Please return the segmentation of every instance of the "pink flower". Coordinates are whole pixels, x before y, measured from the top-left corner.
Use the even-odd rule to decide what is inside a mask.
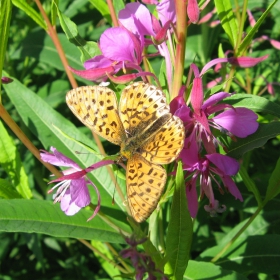
[[[96,215],[100,208],[100,194],[97,188],[91,181],[86,178],[86,174],[91,171],[105,165],[114,163],[112,160],[102,161],[93,165],[87,169],[83,169],[78,166],[78,164],[61,153],[57,151],[54,147],[51,147],[51,153],[43,150],[40,154],[42,160],[51,164],[58,166],[70,167],[71,168],[62,171],[63,176],[50,182],[59,182],[49,192],[49,193],[58,188],[56,192],[53,197],[55,203],[60,201],[61,210],[65,212],[65,214],[70,216],[76,214],[80,209],[89,205],[91,201],[89,191],[87,185],[92,185],[96,192],[98,197],[98,201],[97,206],[92,216],[87,220],[89,221]]]
[[[107,74],[117,74],[122,68],[125,73],[125,69],[134,69],[140,72],[143,70],[139,66],[142,61],[142,56],[143,46],[141,46],[140,42],[136,36],[124,28],[120,27],[108,28],[101,36],[100,39],[100,49],[103,55],[98,55],[84,63],[85,70],[76,70],[71,68],[72,72],[86,79],[94,81],[103,81],[107,79]]]
[[[186,177],[191,177],[186,184],[186,191],[189,210],[192,217],[196,216],[198,208],[197,193],[196,186],[199,178],[200,186],[200,197],[206,196],[209,200],[209,205],[204,207],[211,215],[226,210],[225,206],[219,207],[219,202],[215,199],[212,186],[213,182],[218,186],[220,192],[223,193],[223,189],[220,182],[222,182],[226,190],[233,195],[236,199],[243,200],[240,192],[231,177],[235,175],[239,169],[239,165],[236,160],[225,155],[218,154],[216,150],[219,143],[224,149],[225,147],[216,137],[212,130],[217,129],[231,136],[236,136],[242,138],[246,137],[256,131],[258,127],[257,116],[254,112],[246,108],[237,108],[225,103],[219,102],[231,95],[225,92],[221,92],[211,95],[206,101],[204,98],[203,85],[201,75],[196,65],[192,64],[191,69],[193,70],[194,76],[190,97],[191,108],[187,106],[184,97],[185,87],[182,87],[177,97],[170,103],[171,112],[181,118],[184,123],[187,134],[185,141],[184,147],[180,155],[183,165],[183,169],[187,171]],[[204,67],[205,70],[209,65]]]
[[[189,210],[192,217],[196,216],[198,208],[198,200],[196,188],[197,180],[198,178],[200,182],[200,197],[203,198],[204,194],[209,200],[209,205],[204,209],[212,215],[221,212],[221,209],[217,207],[219,201],[215,200],[212,184],[213,180],[217,186],[220,192],[223,193],[223,189],[217,179],[218,176],[223,183],[225,189],[229,192],[237,199],[243,202],[242,196],[231,177],[237,173],[239,169],[239,165],[236,160],[225,155],[222,155],[217,153],[207,154],[202,158],[199,154],[199,147],[195,135],[195,130],[185,139],[185,145],[180,155],[183,163],[183,169],[188,171],[187,176],[191,175],[191,179],[186,184],[186,192]],[[226,210],[225,205],[222,210]]]

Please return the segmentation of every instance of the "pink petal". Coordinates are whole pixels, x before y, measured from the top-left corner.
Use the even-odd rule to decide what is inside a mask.
[[[151,15],[148,9],[143,5],[139,3],[130,3],[125,6],[125,9],[121,10],[119,13],[119,20],[122,24],[125,27],[133,33],[141,36],[148,35],[155,35],[153,29]]]
[[[249,21],[251,28],[252,26],[253,28],[256,23],[256,21],[253,16],[250,10],[248,8],[247,11]]]
[[[63,197],[62,197],[60,205],[61,209],[66,215],[71,216],[77,213],[81,208],[82,207],[78,207],[75,203],[71,203],[71,197],[70,192],[68,189]]]
[[[232,177],[226,176],[222,177],[223,184],[225,185],[225,186],[229,191],[235,198],[240,200],[242,203],[243,199],[242,196],[239,190],[234,182],[231,178]]]
[[[198,0],[189,0],[187,6],[187,14],[189,18],[192,23],[196,23],[198,22],[200,13],[199,8],[197,1]]]
[[[190,136],[185,139],[184,147],[183,148],[179,156],[183,163],[183,169],[191,172],[197,169],[197,166],[199,162],[199,155],[198,148],[198,144],[195,137],[195,133],[192,133]]]
[[[258,58],[246,57],[240,57],[234,58],[236,57],[228,58],[229,63],[236,65],[243,68],[253,67],[254,66],[268,58],[269,55],[266,55]]]
[[[200,78],[194,78],[193,82],[193,86],[191,92],[191,103],[195,113],[198,114],[200,114],[201,107],[203,102],[203,90],[202,79]]]
[[[186,187],[186,195],[188,203],[188,207],[191,217],[194,218],[196,217],[198,209],[198,201],[196,187],[196,179],[197,178],[193,179],[191,185]]]
[[[86,206],[89,205],[91,201],[89,191],[86,184],[84,177],[83,179],[73,180],[71,181],[70,188],[71,199],[71,203],[74,202],[77,206],[81,208]]]
[[[69,66],[70,70],[77,75],[88,80],[93,81],[99,81],[103,79],[107,79],[107,73],[112,74],[116,73],[120,68],[121,67],[117,67],[109,66],[111,67],[93,69],[85,70],[77,70]]]
[[[45,151],[41,153],[40,152],[41,159],[45,162],[47,162],[53,165],[60,166],[68,167],[72,167],[76,169],[76,170],[80,170],[80,169],[79,165],[72,160],[61,153],[57,151],[57,149],[53,147],[50,148],[50,149],[53,153],[54,154]]]
[[[215,94],[214,94],[209,97],[203,104],[202,106],[202,110],[205,110],[207,107],[212,106],[222,100],[225,99],[225,98],[230,96],[230,94],[226,92],[220,92]]]
[[[237,174],[237,173],[239,169],[239,163],[234,159],[228,156],[215,153],[212,154],[205,155],[205,157],[223,172],[223,174],[232,176],[233,175]]]
[[[276,40],[272,39],[269,39],[269,41],[273,47],[279,50],[280,50],[280,42]]]
[[[259,125],[258,124],[257,120],[258,116],[252,111],[246,108],[237,108],[233,109],[230,109],[223,112],[212,118],[214,121],[222,127],[226,129],[234,135],[241,138],[244,138],[253,133],[257,130]]]
[[[170,20],[171,21],[174,23],[176,22],[176,16],[175,5],[175,1],[173,0],[162,0],[156,7],[156,8],[158,12],[158,16],[163,26],[166,22]]]
[[[106,68],[112,65],[113,61],[107,58],[102,55],[98,55],[91,59],[87,60],[84,64],[84,66],[86,70],[98,68]]]
[[[135,62],[134,49],[134,44],[128,32],[124,28],[118,27],[114,27],[116,28],[110,28],[108,29],[101,35],[100,40],[100,48],[104,56],[114,61],[126,61]]]

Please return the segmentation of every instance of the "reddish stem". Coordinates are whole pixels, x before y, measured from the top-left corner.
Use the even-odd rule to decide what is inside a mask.
[[[176,12],[177,22],[176,27],[176,31],[178,39],[176,50],[175,64],[173,84],[172,91],[171,99],[175,98],[177,96],[182,85],[184,69],[185,53],[186,42],[187,28],[187,0],[175,0]]]

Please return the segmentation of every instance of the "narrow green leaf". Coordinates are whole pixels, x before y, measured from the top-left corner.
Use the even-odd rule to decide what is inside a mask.
[[[169,279],[182,279],[184,273],[187,267],[188,263],[191,246],[193,229],[192,222],[188,209],[186,197],[184,178],[182,167],[182,163],[178,162],[177,171],[175,183],[176,183],[173,198],[171,209],[171,213],[170,220],[168,227],[166,242],[166,257],[167,262],[164,270],[165,274],[173,276]]]
[[[6,51],[7,42],[9,34],[9,30],[11,15],[12,7],[11,0],[1,0],[0,3],[0,39],[1,37],[0,44],[0,77],[2,77],[2,72]],[[0,80],[0,89],[1,87],[1,78]],[[0,100],[1,102],[1,97]]]
[[[101,53],[97,43],[93,42],[88,42],[86,41],[79,35],[78,30],[76,24],[72,21],[67,16],[62,13],[57,9],[60,22],[62,28],[65,33],[65,34],[70,42],[77,46],[81,53],[81,61],[84,62],[89,59]]]
[[[60,0],[53,0],[51,3],[51,22],[52,26],[55,26],[56,25],[57,15],[57,9],[59,1]]]
[[[90,153],[78,144],[61,135],[54,127],[57,127],[71,137],[84,144],[93,147],[94,150],[97,150],[97,146],[95,145],[94,141],[89,139],[83,134],[70,122],[57,112],[51,108],[48,104],[18,81],[15,78],[13,82],[4,86],[7,94],[16,108],[17,112],[30,130],[41,142],[43,146],[47,149],[51,146],[55,146],[58,150],[76,162],[82,167],[87,167],[100,160],[99,158]],[[112,197],[114,192],[115,186],[108,175],[106,168],[104,167],[91,172],[88,176],[99,189],[102,201],[102,206],[106,206],[112,215],[114,215],[121,221],[126,223],[125,216],[117,210],[126,209],[118,195],[114,197],[115,204],[112,206]],[[123,181],[119,181],[123,192],[125,188],[125,184]],[[76,151],[83,153],[78,155]]]
[[[15,191],[13,185],[11,183],[4,179],[0,178],[0,197],[8,199],[21,198],[21,197],[17,191]]]
[[[217,8],[217,12],[222,26],[226,33],[233,48],[234,49],[235,49],[237,40],[238,33],[238,29],[236,20],[235,16],[233,12],[233,8],[230,0],[225,0],[221,1],[219,0],[215,0],[215,7]]]
[[[241,274],[237,273],[237,272],[224,269],[222,267],[212,263],[208,262],[196,261],[190,260],[188,266],[187,270],[184,275],[183,279],[211,279],[232,280],[247,280],[248,278]]]
[[[2,123],[0,120],[0,136],[1,134],[0,141],[0,163],[2,167],[8,175],[13,187],[13,190],[17,190],[20,195],[25,198],[31,198],[32,196],[31,190],[30,190],[27,176],[21,162],[19,154],[16,147]]]
[[[257,201],[259,206],[262,205],[262,199],[257,187],[256,186],[254,182],[250,177],[243,165],[241,165],[240,168],[239,173],[241,176],[245,185],[249,191],[253,193]]]
[[[254,148],[258,148],[262,146],[270,139],[275,137],[280,134],[280,122],[270,122],[272,123],[263,124],[259,124],[259,126],[258,130],[254,134],[250,135],[247,137],[242,139],[240,138],[235,142],[232,141],[228,148],[228,152],[227,155],[235,158],[238,159],[242,157],[244,153],[254,149]]]
[[[104,242],[121,243],[125,243],[120,233],[114,230],[106,224],[97,216],[89,222],[85,222],[92,213],[92,211],[82,210],[74,216],[66,216],[61,210],[59,205],[48,201],[30,200],[21,199],[5,200],[1,199],[0,202],[0,231],[11,232],[23,232],[30,233],[35,232],[60,237],[82,238],[90,240],[93,239]]]
[[[232,245],[228,251],[227,250],[226,256],[218,260],[215,264],[219,265],[225,269],[232,270],[241,273],[245,273],[249,271],[254,271],[254,273],[279,274],[280,272],[280,236],[275,234],[267,234],[262,236],[260,235],[250,236],[244,239],[239,237]]]
[[[248,47],[250,45],[253,38],[256,33],[266,17],[267,17],[271,10],[278,0],[274,0],[267,9],[258,20],[254,26],[248,33],[239,46],[237,50],[237,56],[241,56],[243,53]],[[216,0],[215,2],[219,2],[219,1],[220,0]],[[220,1],[220,2],[224,2],[225,1]]]
[[[112,24],[112,22],[109,9],[108,6],[108,4],[102,0],[89,0],[90,3],[100,12],[102,16],[106,18],[107,21],[111,24]],[[119,0],[118,0],[119,2],[121,1]]]
[[[27,1],[23,0],[12,0],[12,3],[17,7],[22,10],[32,19],[40,26],[45,30],[47,30],[47,28],[46,24],[43,19],[41,15],[34,9],[31,6]]]
[[[271,175],[269,180],[269,184],[267,190],[265,198],[265,202],[267,202],[272,199],[280,193],[280,158],[279,158],[275,167]]]
[[[270,101],[263,97],[256,96],[248,94],[235,94],[230,97],[224,99],[223,103],[228,103],[226,104],[234,105],[234,107],[245,107],[252,110],[256,112],[261,112],[265,114],[270,114],[280,118],[280,107],[277,103],[273,102]]]

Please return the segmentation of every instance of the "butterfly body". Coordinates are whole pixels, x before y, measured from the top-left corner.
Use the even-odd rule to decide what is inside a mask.
[[[146,84],[141,82],[137,82],[127,87],[123,90],[118,107],[115,93],[109,88],[97,86],[87,86],[71,90],[67,95],[66,100],[69,107],[80,120],[94,132],[111,142],[120,146],[120,158],[127,158],[127,170],[126,174],[127,188],[127,197],[132,215],[137,222],[141,222],[148,218],[157,205],[164,188],[167,176],[165,169],[160,165],[170,163],[176,159],[183,147],[185,135],[183,123],[179,118],[170,114],[170,110],[165,97],[161,90],[152,85]]]

